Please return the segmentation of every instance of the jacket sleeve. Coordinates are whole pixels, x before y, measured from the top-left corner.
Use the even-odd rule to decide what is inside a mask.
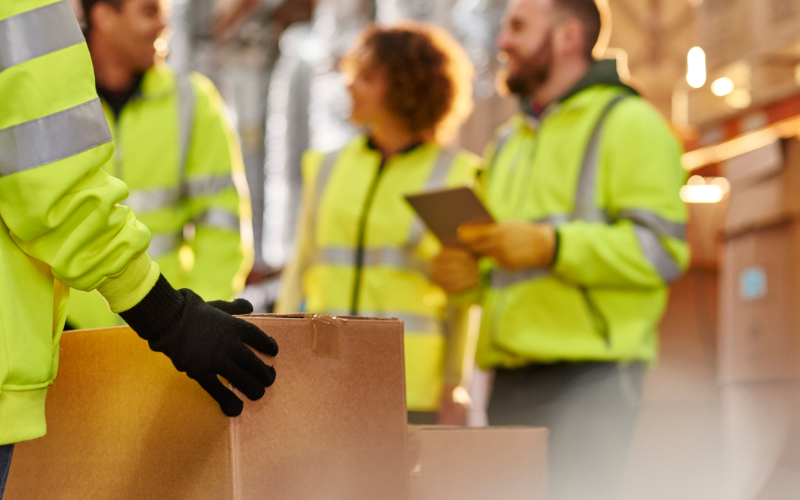
[[[307,151],[302,157],[303,194],[300,212],[297,222],[295,234],[295,245],[293,255],[282,273],[280,289],[274,312],[282,314],[299,312],[304,299],[303,292],[303,276],[313,257],[316,250],[315,241],[313,233],[314,224],[313,223],[315,206],[315,180],[323,159],[324,155],[314,151]]]
[[[673,281],[689,266],[689,251],[685,238],[686,209],[678,194],[686,173],[681,166],[681,147],[656,111],[639,99],[632,98],[623,102],[610,114],[604,130],[597,190],[602,206],[607,207],[611,223],[569,222],[558,227],[559,246],[554,267],[556,273],[566,279],[584,286],[616,286],[657,287]]]
[[[219,94],[211,81],[199,74],[191,74],[191,80],[195,98],[191,139],[186,168],[185,202],[188,207],[188,216],[194,225],[194,237],[189,244],[195,261],[185,277],[184,284],[206,300],[230,300],[244,288],[244,282],[253,264],[253,246],[251,226],[251,209],[240,145],[235,132],[228,119],[225,106]]]
[[[100,168],[113,152],[112,139],[95,89],[93,69],[87,48],[68,1],[27,0],[0,3],[0,27],[7,36],[0,48],[0,202],[0,216],[17,246],[26,254],[48,266],[56,280],[79,290],[99,289],[114,311],[124,311],[139,302],[155,283],[160,271],[145,252],[150,240],[150,232],[137,221],[131,210],[116,204],[128,195],[125,183],[106,175]]]

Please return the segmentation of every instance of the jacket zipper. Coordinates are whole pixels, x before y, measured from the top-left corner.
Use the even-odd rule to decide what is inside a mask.
[[[383,157],[377,171],[371,183],[370,188],[367,194],[359,221],[356,252],[354,281],[352,295],[352,300],[350,313],[353,317],[358,315],[361,283],[363,274],[365,240],[366,226],[369,214],[380,179],[384,170],[386,159]]]

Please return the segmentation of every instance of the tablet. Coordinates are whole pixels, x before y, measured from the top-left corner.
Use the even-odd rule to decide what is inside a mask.
[[[457,237],[457,228],[461,225],[467,223],[490,223],[495,221],[485,207],[472,190],[466,187],[436,190],[417,194],[404,196],[426,225],[441,242],[444,246],[463,247]]]

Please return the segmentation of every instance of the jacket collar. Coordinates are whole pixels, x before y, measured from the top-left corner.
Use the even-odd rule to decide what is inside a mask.
[[[599,85],[619,87],[634,95],[639,95],[635,89],[622,82],[618,72],[616,59],[605,59],[594,62],[585,75],[568,91],[556,101],[551,103],[539,114],[533,113],[531,97],[526,97],[520,100],[520,107],[525,123],[532,128],[537,129],[543,120],[563,108],[581,107],[587,103],[587,97],[584,91]]]

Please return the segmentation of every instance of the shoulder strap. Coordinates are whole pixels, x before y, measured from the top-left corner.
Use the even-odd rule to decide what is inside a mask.
[[[592,132],[584,154],[576,190],[574,211],[570,219],[591,222],[607,221],[607,217],[604,211],[597,208],[595,202],[600,140],[604,124],[612,109],[623,100],[628,97],[628,93],[614,98],[605,108],[601,114]]]
[[[176,86],[178,105],[178,118],[179,156],[180,180],[181,186],[186,186],[186,174],[189,149],[193,130],[194,108],[195,100],[194,89],[188,74],[184,73],[179,73],[176,78]]]

